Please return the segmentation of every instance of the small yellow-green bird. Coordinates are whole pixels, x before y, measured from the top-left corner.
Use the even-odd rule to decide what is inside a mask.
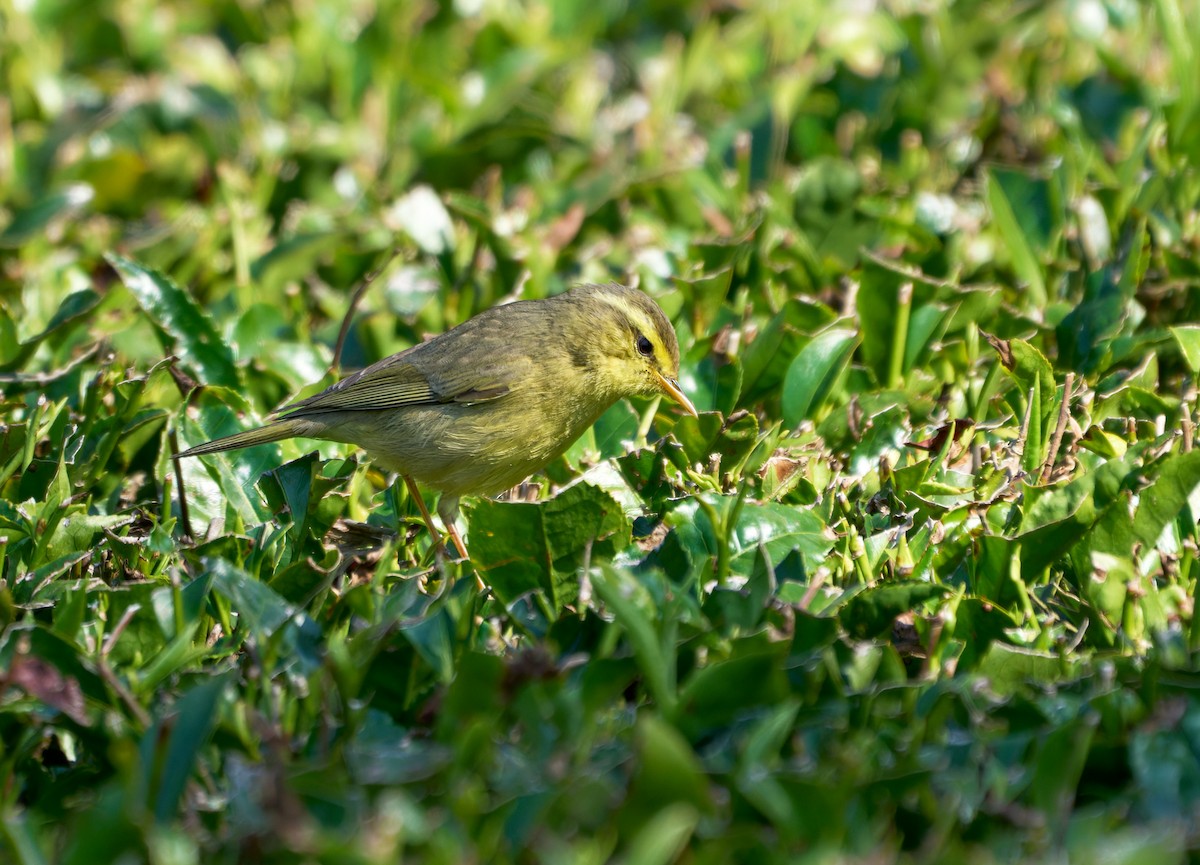
[[[469,556],[455,523],[459,498],[465,494],[494,495],[514,486],[558,457],[619,398],[665,394],[695,417],[696,409],[678,385],[679,351],[675,332],[661,309],[643,292],[616,284],[588,284],[548,299],[515,302],[487,310],[439,336],[375,363],[311,397],[285,407],[278,418],[265,426],[189,448],[179,456],[197,456],[299,436],[360,445],[379,467],[402,474],[435,539],[441,540],[413,480],[442,492],[437,509],[462,559]]]

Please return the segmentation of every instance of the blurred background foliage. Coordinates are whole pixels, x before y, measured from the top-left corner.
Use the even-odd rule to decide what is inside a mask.
[[[1193,0],[654,2],[0,0],[0,859],[17,862],[327,862],[1189,862],[1197,856],[1200,795],[1200,622],[1194,614],[1200,474],[1193,429],[1200,350],[1200,9]],[[681,336],[683,385],[704,413],[697,421],[653,404],[619,404],[516,502],[467,504],[470,564],[437,563],[409,497],[344,447],[292,441],[176,466],[173,451],[254,422],[304,388],[403,348],[499,302],[611,278],[639,285],[663,304]]]

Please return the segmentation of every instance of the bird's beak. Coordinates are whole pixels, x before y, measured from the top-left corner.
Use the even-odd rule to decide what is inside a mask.
[[[698,418],[698,413],[693,404],[680,388],[677,382],[662,375],[662,374],[654,370],[654,374],[662,391],[673,400],[679,404],[688,414]]]

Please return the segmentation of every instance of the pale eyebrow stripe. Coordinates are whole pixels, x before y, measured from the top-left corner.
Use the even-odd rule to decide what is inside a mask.
[[[597,294],[596,299],[611,306],[624,314],[627,319],[638,328],[641,333],[654,332],[661,342],[662,337],[657,326],[643,310],[615,295]]]

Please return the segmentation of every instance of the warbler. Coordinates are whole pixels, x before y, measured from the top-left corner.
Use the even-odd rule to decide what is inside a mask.
[[[437,543],[442,543],[414,480],[441,493],[437,509],[461,558],[470,557],[456,525],[459,498],[464,495],[494,495],[514,486],[558,457],[615,402],[628,396],[666,395],[694,417],[697,410],[678,385],[679,351],[676,334],[664,313],[645,293],[617,284],[586,284],[546,299],[513,302],[486,310],[448,331],[354,373],[317,394],[282,408],[267,425],[193,447],[178,456],[197,456],[300,436],[359,445],[379,467],[402,475]]]

